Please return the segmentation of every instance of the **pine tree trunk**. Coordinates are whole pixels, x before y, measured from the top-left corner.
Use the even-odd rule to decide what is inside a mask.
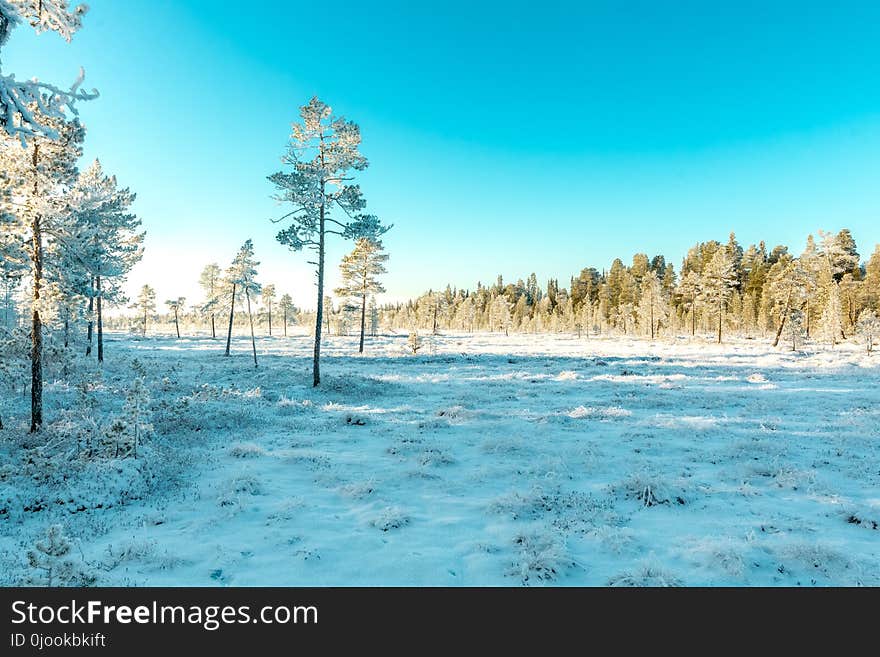
[[[31,423],[30,432],[34,433],[41,428],[43,422],[42,393],[43,389],[42,372],[42,325],[39,307],[40,303],[43,270],[42,224],[40,215],[35,213],[32,222],[32,263],[33,293],[32,326],[31,377]],[[37,175],[38,152],[39,146],[35,144],[32,159],[35,179],[33,193],[36,198],[38,190]]]
[[[232,295],[229,320],[227,339],[226,345],[225,356],[230,356],[231,338],[234,316],[234,309],[236,286],[233,282]]]
[[[719,303],[718,315],[717,338],[717,342],[720,344],[722,341],[722,326],[723,308],[723,304]]]
[[[245,289],[248,313],[250,324],[252,343],[253,357],[256,369],[258,367],[257,356],[255,344],[253,317],[251,310],[251,306],[249,296],[249,291],[247,287]]]
[[[102,308],[102,296],[101,279],[99,275],[96,279],[97,302],[96,300],[97,318],[97,357],[99,363],[103,363],[103,331]]]
[[[360,325],[360,334],[359,353],[363,353],[364,349],[365,322],[366,298],[366,294],[362,294],[361,320]]]
[[[94,309],[94,279],[90,277],[89,284],[89,302],[88,307],[89,319],[87,327],[87,345],[85,355],[90,356],[92,351],[93,331],[93,321],[92,316]]]
[[[215,318],[215,316],[212,312],[211,317],[211,321],[212,339],[216,339]]]
[[[286,307],[283,312],[283,333],[284,337],[287,337],[287,312]]]
[[[177,337],[179,340],[181,336],[180,334],[178,316],[178,310],[176,307],[174,310],[174,318]]]
[[[318,273],[318,291],[314,348],[313,361],[313,386],[316,387],[320,384],[320,357],[321,335],[323,315],[324,283],[324,259],[325,237],[325,207],[322,201],[319,214],[319,250]],[[322,200],[324,197],[324,185],[322,182],[321,189]]]
[[[272,334],[272,307],[270,302],[268,305],[268,323],[269,335],[271,338]]]

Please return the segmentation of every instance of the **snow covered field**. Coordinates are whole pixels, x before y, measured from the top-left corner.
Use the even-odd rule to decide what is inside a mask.
[[[417,356],[407,352],[407,335],[371,339],[364,357],[356,357],[356,338],[328,337],[321,389],[310,387],[310,339],[306,336],[259,339],[260,368],[252,368],[249,339],[236,339],[234,357],[224,359],[219,339],[134,338],[111,334],[102,387],[95,393],[102,413],[117,407],[134,357],[146,367],[156,434],[138,459],[64,462],[63,425],[77,404],[77,391],[50,385],[46,390],[49,445],[37,444],[14,423],[27,414],[24,396],[5,408],[6,429],[0,432],[0,584],[20,583],[32,575],[25,553],[52,523],[60,523],[77,546],[72,554],[101,585],[880,585],[880,359],[851,344],[798,354],[770,348],[764,341],[698,342],[484,334],[429,337]]]

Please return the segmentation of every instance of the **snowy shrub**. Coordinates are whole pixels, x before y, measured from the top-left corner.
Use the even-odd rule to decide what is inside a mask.
[[[338,488],[339,493],[347,497],[355,499],[363,499],[373,494],[376,489],[375,484],[371,481],[366,482],[362,482],[346,484]]]
[[[308,400],[298,401],[282,397],[276,404],[276,407],[279,413],[283,415],[295,415],[315,411],[315,406],[312,401]]]
[[[517,491],[512,491],[495,498],[489,505],[488,510],[493,513],[510,516],[513,520],[524,519],[535,519],[549,512],[551,509],[541,488],[537,487],[523,494]]]
[[[625,498],[638,501],[646,508],[661,505],[667,505],[674,504],[683,505],[687,503],[684,488],[671,482],[664,478],[652,473],[642,471],[632,474],[626,479],[612,486],[612,492]]]
[[[809,470],[802,470],[784,467],[776,472],[773,478],[775,484],[780,488],[786,488],[796,491],[802,489],[812,490],[816,482],[816,475],[815,471]]]
[[[438,449],[431,448],[424,451],[419,460],[420,465],[425,466],[437,466],[450,465],[456,462],[454,458],[449,454]]]
[[[861,583],[861,575],[856,567],[845,554],[825,545],[814,543],[807,543],[799,542],[780,546],[776,552],[781,561],[780,572],[784,572],[791,569],[786,566],[786,562],[793,562],[798,566],[806,569],[806,573],[812,577],[821,576],[843,585],[847,580],[853,583]]]
[[[784,327],[783,337],[787,340],[791,347],[791,351],[798,351],[802,345],[806,332],[804,326],[804,318],[803,313],[799,310],[792,310],[789,315],[788,321]]]
[[[871,353],[876,339],[880,333],[880,318],[871,309],[865,309],[859,314],[857,324],[857,332],[865,341],[867,352]]]
[[[608,580],[607,585],[615,587],[679,587],[684,585],[681,580],[656,564],[650,563],[646,563],[634,571],[627,571],[614,576]]]
[[[589,407],[579,406],[567,413],[568,417],[575,419],[583,419],[587,418],[605,420],[618,419],[631,416],[632,412],[617,406],[601,407]]]
[[[449,407],[440,409],[436,414],[437,418],[442,418],[448,421],[460,421],[472,419],[474,417],[475,413],[460,405],[454,405]]]
[[[157,544],[155,540],[145,540],[139,541],[131,540],[119,546],[108,545],[106,549],[107,560],[104,565],[110,568],[114,568],[119,565],[126,562],[143,560],[150,557],[155,553]]]
[[[737,578],[741,578],[745,572],[746,566],[741,550],[731,539],[720,539],[708,538],[689,545],[687,552],[694,556],[696,560],[713,570],[720,571],[727,575]]]
[[[635,533],[630,527],[620,527],[613,525],[602,525],[592,529],[590,533],[599,543],[603,548],[613,554],[619,555],[637,552]]]
[[[81,560],[74,560],[71,556],[72,546],[61,525],[56,524],[49,526],[44,537],[36,541],[33,548],[27,551],[28,564],[36,572],[25,580],[27,584],[42,586],[92,586],[98,578],[83,567]]]
[[[514,542],[516,553],[508,575],[520,577],[523,584],[528,584],[534,581],[551,581],[556,579],[566,570],[576,565],[567,552],[564,542],[548,528],[546,531],[525,533],[514,537]]]
[[[344,424],[350,426],[364,426],[368,424],[368,420],[367,416],[363,414],[353,413],[344,413],[342,419]]]
[[[240,506],[243,498],[250,496],[255,496],[263,494],[263,488],[259,480],[254,475],[245,474],[229,479],[220,486],[220,492],[218,496],[218,502],[220,506]]]
[[[394,506],[390,506],[385,508],[374,518],[369,522],[372,526],[384,532],[404,527],[411,523],[411,519],[401,508]]]
[[[229,447],[229,455],[235,458],[244,459],[252,459],[261,457],[266,455],[265,449],[253,443],[239,443]]]
[[[423,344],[422,339],[416,331],[411,331],[409,335],[407,344],[408,348],[414,356],[422,348]]]
[[[111,420],[104,430],[105,438],[113,447],[113,458],[130,456],[138,459],[138,451],[142,442],[153,434],[153,426],[150,422],[151,412],[149,407],[150,399],[150,394],[145,384],[144,376],[135,376],[127,393],[121,414]]]
[[[305,468],[312,471],[323,470],[328,470],[331,466],[331,460],[320,451],[310,451],[302,450],[297,452],[292,453],[285,458],[285,463],[287,464]]]
[[[842,514],[847,523],[874,530],[880,529],[880,522],[876,518],[880,516],[872,517],[870,512],[862,511],[847,511]]]

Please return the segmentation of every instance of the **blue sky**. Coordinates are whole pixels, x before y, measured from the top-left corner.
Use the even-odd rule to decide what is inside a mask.
[[[80,64],[102,97],[80,108],[88,130],[85,158],[96,157],[139,195],[136,208],[148,232],[146,257],[131,275],[130,290],[151,282],[163,299],[184,294],[195,301],[197,273],[206,262],[228,263],[243,240],[253,237],[263,276],[306,308],[314,303],[308,259],[275,243],[271,217],[281,215],[265,177],[276,170],[298,107],[316,94],[361,126],[370,167],[361,180],[371,210],[396,226],[384,239],[391,256],[386,284],[391,298],[409,297],[426,289],[527,276],[567,278],[585,266],[607,267],[617,255],[628,261],[633,252],[664,253],[676,266],[692,242],[737,234],[741,242],[786,243],[799,251],[808,232],[849,226],[865,256],[880,239],[880,39],[880,3],[812,2],[443,2],[261,2],[253,9],[203,0],[94,0],[72,44],[19,27],[3,52],[4,70],[61,83],[74,78]],[[328,255],[333,269],[348,245],[336,243]]]

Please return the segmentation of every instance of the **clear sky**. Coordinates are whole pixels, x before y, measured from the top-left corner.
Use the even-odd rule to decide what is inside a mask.
[[[402,298],[449,283],[467,287],[496,278],[558,277],[561,284],[586,265],[606,269],[615,256],[628,261],[633,252],[664,253],[675,265],[696,240],[723,239],[734,229],[741,242],[787,243],[799,252],[809,231],[850,227],[864,255],[880,237],[880,2],[749,1],[513,2],[308,2],[269,0],[253,4],[196,0],[90,0],[91,9],[72,44],[19,27],[3,52],[4,70],[59,83],[74,79],[80,64],[102,96],[80,108],[88,132],[85,152],[139,194],[136,209],[148,232],[146,258],[131,275],[129,290],[153,283],[161,300],[182,294],[195,301],[199,269],[211,260],[226,266],[243,240],[253,238],[264,282],[273,282],[303,307],[313,306],[313,278],[305,257],[277,244],[271,217],[281,215],[265,177],[276,170],[298,107],[315,94],[360,125],[370,168],[360,179],[371,210],[396,226],[384,239],[391,256],[386,284],[391,298]],[[348,244],[335,244],[328,255],[333,271]]]

